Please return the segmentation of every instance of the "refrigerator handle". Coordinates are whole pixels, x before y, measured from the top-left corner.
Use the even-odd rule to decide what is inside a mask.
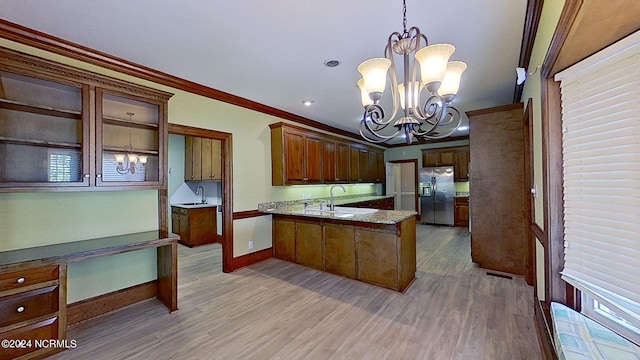
[[[435,196],[437,188],[437,184],[436,177],[432,177],[432,196],[436,197]]]

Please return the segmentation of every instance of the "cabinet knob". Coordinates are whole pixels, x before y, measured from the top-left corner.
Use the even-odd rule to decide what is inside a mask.
[[[89,178],[90,176],[90,174],[84,174],[84,178]]]
[[[20,306],[15,310],[19,313],[21,313],[25,311],[25,307],[24,306]]]
[[[26,280],[26,278],[22,277],[19,278],[15,281],[19,284],[21,284],[25,282]]]
[[[101,178],[102,176],[102,174],[97,174],[96,176],[97,178]]]

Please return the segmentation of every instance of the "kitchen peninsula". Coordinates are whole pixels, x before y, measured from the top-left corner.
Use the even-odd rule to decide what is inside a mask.
[[[415,278],[416,264],[416,227],[415,212],[371,209],[350,207],[337,207],[332,211],[328,206],[315,204],[310,205],[285,203],[268,203],[259,205],[260,211],[273,214],[273,253],[274,257],[397,291],[404,292]]]

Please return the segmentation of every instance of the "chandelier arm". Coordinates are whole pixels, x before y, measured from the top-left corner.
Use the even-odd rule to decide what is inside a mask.
[[[373,143],[381,143],[389,140],[395,137],[401,132],[401,128],[398,128],[398,129],[394,134],[387,136],[382,135],[377,133],[371,129],[364,119],[360,124],[359,131],[361,136],[366,140]],[[370,137],[366,136],[364,130],[363,132],[363,128],[367,129],[369,133],[376,137],[375,139]]]
[[[440,124],[438,124],[433,128],[429,131],[419,131],[415,129],[411,130],[416,137],[427,139],[441,139],[449,136],[455,132],[460,124],[462,119],[460,112],[456,108],[452,107],[448,107],[446,112],[443,117],[447,119],[445,120],[447,124],[455,122],[455,126],[450,127],[449,131],[445,133],[435,135],[433,132]]]

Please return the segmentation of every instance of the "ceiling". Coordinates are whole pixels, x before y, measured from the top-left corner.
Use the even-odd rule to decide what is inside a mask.
[[[0,18],[188,80],[356,134],[363,111],[356,82],[361,77],[357,70],[358,64],[369,58],[382,56],[387,39],[392,32],[402,32],[402,1],[398,0],[371,0],[275,1],[254,0],[222,1],[115,0],[103,1],[63,0],[0,0]],[[451,43],[457,47],[451,59],[465,61],[468,65],[453,105],[462,112],[512,103],[528,0],[420,0],[407,0],[407,26],[418,26],[431,43]],[[341,64],[333,68],[325,67],[324,62],[336,59]],[[302,100],[313,100],[312,106],[303,106]],[[452,136],[466,135],[469,131],[462,131]]]

